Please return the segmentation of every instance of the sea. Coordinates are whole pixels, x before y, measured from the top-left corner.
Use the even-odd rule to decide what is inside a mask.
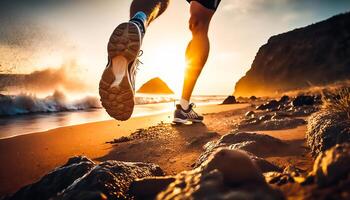
[[[45,98],[38,98],[34,96],[25,94],[19,94],[14,96],[6,95],[0,95],[0,139],[4,139],[23,135],[46,131],[52,129],[68,126],[82,124],[86,123],[103,121],[112,119],[101,106],[97,97],[84,97],[84,98],[72,101],[67,100],[68,98],[62,94],[57,93]],[[175,97],[171,95],[152,95],[138,94],[136,97],[136,103],[132,117],[137,117],[157,114],[171,112],[174,108],[177,101]],[[198,105],[219,104],[227,97],[222,95],[204,95],[198,96],[192,96],[191,102],[192,101]]]

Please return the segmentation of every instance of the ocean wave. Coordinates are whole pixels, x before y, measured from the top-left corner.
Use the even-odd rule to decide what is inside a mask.
[[[135,103],[138,105],[146,104],[150,104],[163,103],[172,102],[176,100],[174,97],[168,96],[167,95],[163,96],[156,95],[154,96],[136,96],[135,99]]]
[[[40,98],[35,95],[31,94],[22,93],[15,95],[6,95],[0,94],[0,116],[11,116],[24,114],[45,113],[50,113],[68,111],[86,110],[89,109],[100,108],[102,107],[98,96],[86,96],[82,98],[76,100],[72,100],[69,95],[57,90],[52,93],[54,94],[48,96],[44,98]],[[172,95],[148,95],[136,94],[135,101],[136,105],[151,104],[174,102],[178,100]],[[193,102],[198,103],[203,103],[222,100],[224,98],[221,96],[194,96],[192,99]]]
[[[177,102],[180,100],[173,95],[144,95],[140,94],[140,96],[136,95],[135,100],[137,105],[144,104],[151,104],[160,103]],[[221,102],[228,96],[218,95],[196,95],[191,97],[191,102],[202,104],[203,103],[217,102]]]
[[[60,112],[65,111],[69,111],[82,110],[101,107],[98,98],[90,96],[85,97],[77,100],[68,100],[64,94],[59,91],[55,91],[53,94],[44,98],[39,98],[33,95],[28,94],[8,95],[4,95],[0,94],[0,116],[9,116],[22,114],[39,113]]]

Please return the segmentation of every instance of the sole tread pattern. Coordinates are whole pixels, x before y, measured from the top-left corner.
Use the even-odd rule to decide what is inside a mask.
[[[112,117],[118,120],[124,121],[130,118],[134,108],[135,103],[134,96],[134,92],[131,84],[129,79],[128,70],[127,70],[119,84],[111,86],[115,79],[111,65],[104,70],[102,75],[101,80],[99,84],[99,92],[101,99],[102,106],[106,109],[107,113]],[[109,59],[119,56],[123,56],[130,63],[134,61],[138,55],[140,50],[141,42],[140,33],[136,25],[132,23],[128,22],[119,25],[114,31],[111,36],[107,47]]]

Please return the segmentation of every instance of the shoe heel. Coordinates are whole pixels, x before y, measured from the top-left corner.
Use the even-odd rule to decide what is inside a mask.
[[[129,63],[135,60],[137,57],[141,47],[141,35],[140,31],[137,26],[137,25],[131,22],[126,22],[128,23],[123,23],[121,24],[115,29],[110,38],[107,49],[108,49],[108,55],[111,59],[117,56],[123,56],[127,59]]]

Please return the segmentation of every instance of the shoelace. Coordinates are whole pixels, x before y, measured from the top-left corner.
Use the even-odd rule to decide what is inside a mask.
[[[136,75],[139,70],[139,65],[142,64],[143,64],[143,62],[139,60],[139,56],[140,58],[143,54],[143,51],[141,50],[140,49],[139,54],[135,60],[134,63],[135,61],[134,67],[131,72],[132,72],[131,78],[132,80],[132,86],[135,91],[135,79]]]
[[[197,118],[199,116],[198,113],[197,113],[192,109],[196,107],[196,104],[195,103],[191,103],[190,105],[191,109],[190,114],[192,118]]]
[[[136,66],[135,74],[135,76],[138,70],[139,72],[139,67],[142,63],[142,65],[145,64],[141,61],[140,60],[139,58],[143,55],[143,50],[141,50],[140,49],[139,54],[136,59],[136,63],[135,68]]]
[[[192,103],[190,104],[191,108],[196,108],[196,104],[194,103]]]

